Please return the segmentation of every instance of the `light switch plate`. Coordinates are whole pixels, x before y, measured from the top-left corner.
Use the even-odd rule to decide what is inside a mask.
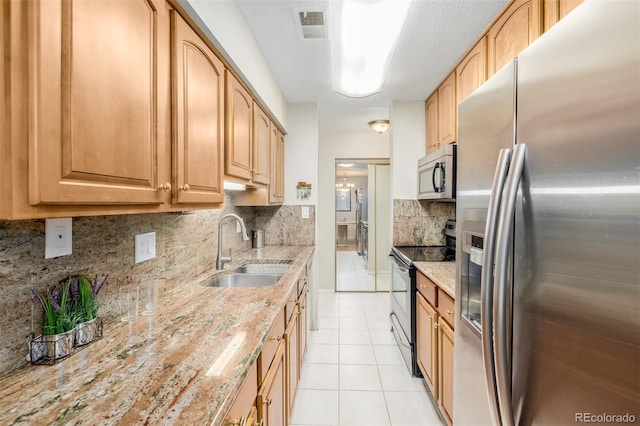
[[[150,232],[148,233],[135,235],[135,263],[140,263],[152,259],[156,257],[156,232]]]
[[[72,218],[62,218],[58,219],[45,219],[45,259],[53,258],[72,254]]]
[[[310,215],[310,210],[309,206],[302,206],[301,209],[301,214],[303,219],[309,219]]]

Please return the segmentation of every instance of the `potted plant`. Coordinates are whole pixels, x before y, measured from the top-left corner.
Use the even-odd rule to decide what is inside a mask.
[[[78,320],[75,330],[75,342],[76,346],[83,345],[95,340],[98,326],[96,322],[99,306],[96,299],[99,292],[103,285],[107,283],[109,275],[106,275],[100,282],[96,274],[92,283],[84,274],[70,276],[68,280],[71,291],[71,298],[73,309]]]
[[[50,359],[56,359],[64,357],[70,354],[73,348],[74,338],[74,329],[78,319],[74,311],[71,307],[69,294],[70,290],[70,282],[61,282],[44,293],[40,293],[33,290],[33,296],[35,301],[41,306],[43,315],[42,332],[42,336],[34,340],[42,343],[39,348],[36,358],[44,356]],[[34,360],[34,355],[32,352],[32,360]]]

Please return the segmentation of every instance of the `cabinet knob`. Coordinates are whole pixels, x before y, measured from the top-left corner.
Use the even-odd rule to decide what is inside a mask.
[[[453,316],[454,312],[450,310],[447,309],[446,311],[446,315],[449,316]]]
[[[434,329],[438,329],[439,325],[440,324],[436,322],[435,324],[434,322]]]
[[[284,338],[281,336],[269,336],[268,339],[270,341],[274,341],[279,342]]]
[[[172,186],[171,185],[171,184],[167,182],[167,183],[160,185],[158,189],[167,192],[171,191]]]
[[[420,289],[425,289],[425,285],[420,285]]]
[[[260,422],[254,422],[253,426],[264,426],[264,419],[261,419]]]
[[[264,401],[264,405],[270,406],[272,402],[272,400],[273,399],[269,398]]]
[[[185,185],[180,186],[180,190],[186,192],[187,192],[191,189],[190,188],[188,184],[183,184]]]

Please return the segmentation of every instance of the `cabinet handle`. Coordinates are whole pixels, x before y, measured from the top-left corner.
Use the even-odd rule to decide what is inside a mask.
[[[428,319],[431,320],[433,320],[433,316],[432,315],[428,315]]]
[[[268,339],[268,341],[274,341],[279,342],[284,338],[281,336],[269,336]]]
[[[272,402],[272,400],[273,399],[269,398],[262,403],[265,405],[270,406]]]
[[[246,420],[247,420],[246,416],[243,416],[239,419],[241,420],[229,419],[225,420],[225,425],[234,426],[246,426]]]
[[[453,316],[454,312],[450,310],[447,309],[446,311],[446,315],[449,316]]]
[[[440,324],[436,322],[435,324],[434,322],[434,329],[438,329],[439,325]]]
[[[186,192],[190,191],[190,186],[187,184],[183,184],[185,185],[180,186],[180,190]]]
[[[160,185],[158,189],[167,192],[171,191],[172,186],[171,185],[170,183],[165,183],[161,185]]]
[[[264,419],[261,419],[260,422],[254,422],[253,426],[264,426]]]
[[[421,284],[420,287],[420,289],[425,289],[425,285]]]

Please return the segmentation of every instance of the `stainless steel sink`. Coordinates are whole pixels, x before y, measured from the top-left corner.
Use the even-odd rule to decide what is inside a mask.
[[[235,272],[245,274],[270,274],[283,275],[287,271],[291,264],[283,263],[249,263],[235,269]]]
[[[277,274],[264,274],[242,273],[232,273],[230,274],[220,275],[212,278],[208,281],[204,283],[205,286],[230,288],[235,287],[260,287],[272,285],[278,282],[281,276]]]

